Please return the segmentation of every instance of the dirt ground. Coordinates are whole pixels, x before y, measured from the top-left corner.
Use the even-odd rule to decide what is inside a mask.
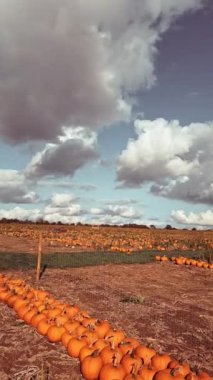
[[[108,319],[114,328],[123,328],[127,336],[136,337],[145,344],[151,343],[158,351],[166,352],[178,359],[184,358],[189,361],[192,369],[199,367],[213,375],[213,271],[189,266],[178,266],[171,263],[153,263],[142,265],[110,265],[69,269],[47,269],[40,280],[40,286],[48,290],[59,300],[64,300],[69,303],[76,303],[84,310],[88,310],[93,315],[101,319]],[[14,312],[4,304],[0,303],[0,380],[21,380],[26,378],[17,375],[20,371],[24,372],[27,368],[32,370],[43,366],[49,373],[48,380],[80,380],[79,362],[69,357],[61,344],[50,344],[47,340],[36,333],[34,329],[16,319]],[[35,275],[34,271],[4,271],[7,275],[12,273],[27,280],[31,285],[35,285],[34,279]],[[141,305],[122,301],[130,296],[145,297]]]

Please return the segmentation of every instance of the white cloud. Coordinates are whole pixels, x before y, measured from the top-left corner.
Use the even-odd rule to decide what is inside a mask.
[[[119,0],[115,2],[94,0],[71,1],[61,0],[1,0],[0,5],[0,45],[1,67],[0,94],[0,133],[6,139],[16,143],[34,139],[51,140],[60,134],[62,125],[82,125],[93,128],[129,118],[131,113],[132,94],[139,89],[152,86],[155,81],[154,64],[157,50],[156,44],[163,32],[167,30],[174,19],[189,10],[195,10],[203,4],[204,0],[133,0]]]
[[[173,210],[171,214],[172,219],[176,222],[180,224],[191,225],[202,226],[206,226],[213,227],[213,211],[209,210],[198,213],[191,212],[187,215],[183,210]]]
[[[7,219],[16,219],[21,221],[30,220],[35,222],[36,221],[42,217],[42,214],[40,210],[38,209],[25,209],[20,207],[16,207],[9,210],[6,210],[0,209],[0,219],[6,218]]]
[[[91,219],[92,224],[93,223],[100,224],[106,223],[107,224],[115,224],[136,223],[140,223],[141,214],[137,211],[131,206],[127,205],[113,204],[109,204],[102,208],[92,208],[90,211],[91,215],[93,215],[96,217]]]
[[[43,150],[35,155],[27,167],[25,173],[28,178],[40,177],[53,175],[58,176],[68,175],[73,176],[76,170],[77,170],[89,162],[98,158],[98,153],[96,149],[97,134],[82,127],[78,127],[74,129],[70,128],[63,128],[63,135],[59,136],[57,143],[48,143]]]
[[[31,189],[32,185],[27,182],[23,173],[13,170],[0,169],[0,202],[5,203],[34,203],[39,200],[39,196]]]
[[[50,222],[75,223],[85,220],[85,214],[86,212],[82,209],[80,204],[76,203],[76,198],[74,195],[66,193],[56,193],[52,195],[52,196],[48,204],[42,209],[27,209],[19,207],[12,208],[9,210],[0,209],[0,219],[5,218],[10,219],[27,220],[36,221],[39,219]]]
[[[51,204],[56,207],[67,207],[75,198],[72,194],[62,193],[56,193],[55,195],[54,193],[51,199]]]
[[[140,187],[147,183],[152,184],[151,190],[154,194],[194,202],[206,203],[213,204],[213,173],[211,169],[213,158],[213,151],[212,147],[213,135],[213,122],[205,123],[192,123],[187,126],[181,126],[177,120],[167,121],[164,119],[157,119],[152,121],[148,120],[136,120],[135,124],[136,138],[129,140],[126,149],[122,151],[118,159],[117,166],[117,179],[121,187]]]
[[[43,216],[42,216],[45,221],[52,222],[72,223],[76,223],[79,221],[84,219],[83,216],[84,212],[81,208],[80,204],[76,203],[76,197],[71,194],[63,193],[55,193],[52,197],[50,203],[44,208],[43,212]]]

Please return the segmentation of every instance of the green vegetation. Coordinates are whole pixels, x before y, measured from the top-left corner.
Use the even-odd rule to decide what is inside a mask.
[[[42,256],[42,267],[55,268],[69,268],[88,266],[111,264],[145,264],[154,261],[155,254],[165,255],[169,257],[181,255],[196,259],[203,259],[208,260],[210,253],[208,252],[179,252],[175,251],[171,252],[145,251],[140,252],[136,252],[129,255],[125,253],[113,252],[93,252],[71,253],[60,253],[46,254]],[[36,268],[36,256],[32,254],[12,253],[0,253],[0,270],[13,269],[32,269]]]

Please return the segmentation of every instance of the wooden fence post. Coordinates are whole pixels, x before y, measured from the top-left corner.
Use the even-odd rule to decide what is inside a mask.
[[[37,263],[36,280],[37,281],[39,281],[40,277],[41,269],[41,264],[42,248],[42,234],[43,233],[39,232],[39,237],[38,248]]]

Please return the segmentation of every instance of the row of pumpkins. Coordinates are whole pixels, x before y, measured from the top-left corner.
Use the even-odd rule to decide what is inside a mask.
[[[168,355],[157,353],[153,348],[143,345],[137,340],[131,337],[126,337],[124,331],[117,329],[113,329],[107,320],[100,321],[93,317],[86,311],[80,310],[78,306],[64,303],[56,300],[46,291],[33,288],[28,285],[21,279],[13,279],[0,274],[0,301],[5,303],[17,313],[17,317],[35,328],[39,334],[46,336],[49,341],[53,343],[61,342],[65,347],[69,355],[80,360],[81,373],[84,379],[89,380],[191,380],[211,380],[210,376],[205,372],[195,373],[191,371],[188,362],[179,362]]]
[[[172,261],[176,264],[179,265],[183,265],[183,264],[187,265],[191,265],[203,268],[209,269],[213,269],[213,263],[208,263],[204,261],[187,258],[182,256],[169,258],[168,257],[164,255],[165,256],[156,255],[155,257],[156,261],[161,261],[165,262]]]

